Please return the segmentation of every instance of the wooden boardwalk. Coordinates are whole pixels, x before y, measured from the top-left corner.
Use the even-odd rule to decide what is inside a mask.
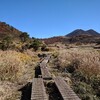
[[[54,78],[54,81],[63,99],[64,100],[81,100],[70,87],[68,84],[67,86],[67,84],[62,78],[58,76],[59,77]]]
[[[47,67],[48,59],[49,61],[50,56],[47,56],[40,64],[40,68],[43,80],[44,79],[52,79],[51,73],[49,71]]]
[[[48,100],[48,99],[44,85],[43,80],[42,78],[33,78],[32,89],[31,100]]]
[[[41,67],[42,78],[45,79],[52,79],[51,75],[47,68],[48,67]]]
[[[44,58],[42,62],[40,62],[40,67],[42,78],[33,78],[32,87],[31,100],[49,100],[49,97],[47,96],[43,81],[44,80],[48,80],[46,79],[50,80],[48,79],[53,79],[58,90],[61,95],[62,99],[65,100],[81,100],[70,87],[68,84],[67,86],[67,84],[62,77],[58,76],[56,78],[52,78],[51,74],[48,69],[47,66],[48,61],[50,58],[50,56],[48,56]]]

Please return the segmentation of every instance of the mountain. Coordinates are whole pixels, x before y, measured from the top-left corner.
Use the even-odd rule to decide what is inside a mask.
[[[69,43],[98,43],[96,42],[100,41],[100,34],[94,30],[92,29],[85,31],[81,29],[76,29],[78,30],[75,30],[72,32],[64,36],[54,37],[46,39],[41,39],[47,44],[52,44],[56,42]]]
[[[95,43],[99,41],[100,41],[100,34],[94,30],[92,29],[86,31],[81,29],[76,29],[78,30],[75,30],[72,32],[64,36],[57,36],[45,39],[39,39],[45,42],[47,44],[52,44],[56,42],[69,43]],[[14,39],[12,40],[18,40],[16,41],[20,40],[20,37],[23,32],[20,31],[12,26],[9,25],[4,22],[0,22],[0,41],[6,37],[9,36],[12,38]],[[25,35],[26,34],[27,36],[27,33],[23,34]]]
[[[94,36],[100,36],[100,33],[97,32],[92,29],[86,31],[88,32],[88,33]]]
[[[80,36],[80,35],[83,36],[100,36],[100,34],[92,29],[85,31],[81,29],[78,29],[72,32],[65,36],[71,37]]]
[[[100,39],[100,34],[94,30],[90,29],[90,30],[85,31],[81,29],[78,29],[72,32],[65,36],[68,37],[69,37],[69,42],[72,43],[97,43]]]
[[[2,39],[6,37],[7,36],[9,36],[13,38],[14,39],[18,39],[20,35],[22,32],[12,26],[9,25],[4,22],[0,22],[0,39]]]

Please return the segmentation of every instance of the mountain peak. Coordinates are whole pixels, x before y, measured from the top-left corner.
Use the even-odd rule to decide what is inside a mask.
[[[92,35],[96,35],[94,36],[98,35],[96,36],[100,35],[99,33],[92,29],[90,29],[86,31]]]
[[[76,29],[78,30],[75,30],[67,35],[65,35],[70,37],[77,36],[84,35],[91,36],[100,36],[100,34],[94,30],[92,29],[87,30],[87,31],[80,29]]]

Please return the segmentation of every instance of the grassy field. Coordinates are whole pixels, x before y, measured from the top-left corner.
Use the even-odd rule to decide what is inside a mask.
[[[18,89],[26,84],[31,81],[34,75],[34,67],[36,66],[38,59],[37,54],[29,50],[28,50],[23,53],[10,50],[6,50],[8,51],[0,51],[0,100],[20,100],[21,96],[21,92],[18,91]]]
[[[45,52],[39,51],[36,52],[29,50],[24,51],[23,53],[12,50],[2,51],[0,51],[0,100],[21,100],[21,91],[19,91],[17,90],[24,86],[29,82],[31,82],[33,77],[34,77],[34,69],[36,65],[37,65],[39,61],[38,54],[48,53],[52,54],[52,56],[49,62],[49,66],[51,66],[51,72],[53,76],[62,75],[60,76],[64,77],[69,84],[77,94],[82,100],[100,100],[100,50],[97,50],[90,47],[88,48],[89,47],[84,48],[80,46],[81,47],[73,47],[73,45],[72,45],[68,47],[62,44],[61,45],[60,47],[58,43],[57,46],[49,47],[50,48],[49,52]]]
[[[56,73],[60,73],[60,75],[69,79],[71,79],[70,86],[71,84],[71,86],[77,94],[82,100],[100,100],[100,54],[99,50],[98,50],[91,48],[84,48],[79,47],[75,48],[67,48],[69,49],[62,48],[58,50],[54,53],[52,57],[52,62],[51,60],[50,65],[54,66],[55,69],[58,69],[57,71],[54,71],[54,69],[52,69],[54,74],[57,75],[59,75]],[[61,74],[65,73],[65,76]]]

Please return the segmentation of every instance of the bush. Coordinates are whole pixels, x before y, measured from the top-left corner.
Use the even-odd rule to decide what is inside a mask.
[[[41,45],[41,42],[38,40],[36,39],[31,43],[30,48],[34,48],[35,51],[37,51]]]
[[[46,45],[44,45],[41,47],[41,51],[49,51],[49,47],[48,49]]]
[[[27,32],[23,32],[20,36],[20,38],[22,42],[26,42],[29,38],[29,34]]]
[[[1,47],[2,50],[6,50],[12,48],[14,46],[12,40],[13,39],[9,36],[6,37],[2,40]]]

